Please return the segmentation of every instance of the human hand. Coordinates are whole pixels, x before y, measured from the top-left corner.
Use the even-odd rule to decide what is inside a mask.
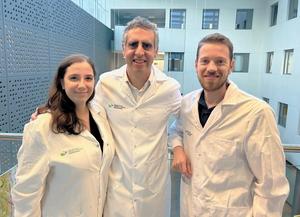
[[[36,120],[39,114],[38,109],[40,108],[36,108],[35,112],[31,114],[30,122],[31,121],[32,121]]]
[[[184,151],[183,147],[179,146],[178,146],[174,148],[173,151],[174,156],[172,164],[173,169],[180,172],[187,177],[190,178],[192,177],[192,172],[191,163]]]

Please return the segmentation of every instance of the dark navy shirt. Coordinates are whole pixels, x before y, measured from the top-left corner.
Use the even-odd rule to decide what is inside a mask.
[[[199,119],[202,126],[203,128],[208,119],[211,113],[215,107],[215,106],[211,108],[208,108],[206,103],[205,100],[204,90],[203,92],[202,90],[201,95],[198,102],[198,109]]]

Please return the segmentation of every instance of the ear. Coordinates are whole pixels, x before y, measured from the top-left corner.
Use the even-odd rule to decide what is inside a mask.
[[[230,63],[230,74],[234,69],[235,65],[235,61],[233,58]]]
[[[195,59],[195,65],[194,65],[197,72],[198,60],[199,59]]]
[[[122,42],[122,53],[124,59],[125,57],[125,44],[126,43]]]
[[[156,48],[154,58],[156,58],[158,54],[158,48]]]

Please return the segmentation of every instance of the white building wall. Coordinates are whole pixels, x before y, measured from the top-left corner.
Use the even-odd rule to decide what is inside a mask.
[[[260,90],[260,95],[269,98],[272,106],[278,116],[279,102],[288,104],[288,113],[286,127],[278,126],[281,133],[281,137],[284,143],[300,143],[299,129],[300,117],[300,48],[300,9],[298,4],[298,17],[290,20],[287,19],[288,15],[288,0],[278,0],[278,12],[277,25],[270,27],[268,22],[264,29],[263,39],[264,43],[262,48],[263,52],[262,83]],[[283,75],[284,53],[285,49],[294,49],[293,62],[293,69],[290,75]],[[266,52],[274,50],[274,57],[272,69],[272,74],[265,73],[266,61]],[[270,18],[270,6],[277,1],[271,0],[267,0],[267,14]]]
[[[230,77],[240,88],[260,98],[265,97],[270,98],[270,103],[278,117],[278,104],[281,102],[288,104],[287,128],[279,127],[281,134],[284,143],[300,143],[299,129],[300,115],[300,60],[300,38],[300,10],[298,4],[298,17],[291,20],[287,20],[288,5],[288,0],[278,0],[279,3],[277,25],[270,27],[270,6],[277,1],[271,0],[228,0],[224,1],[218,0],[155,0],[151,1],[133,0],[111,0],[108,6],[114,9],[132,9],[136,8],[145,9],[166,9],[166,28],[159,30],[160,38],[160,51],[165,52],[180,52],[183,48],[184,56],[184,72],[167,72],[167,55],[165,55],[165,73],[178,80],[182,86],[182,91],[184,94],[200,87],[198,80],[195,73],[194,63],[198,41],[207,34],[218,32],[224,34],[230,38],[234,45],[234,52],[239,53],[250,53],[249,69],[248,73],[239,73],[233,72]],[[254,9],[253,16],[252,29],[248,30],[235,30],[236,9]],[[186,9],[186,29],[177,31],[169,28],[169,11],[176,8],[181,9]],[[202,30],[202,17],[203,9],[219,9],[219,29],[213,30]],[[284,56],[284,49],[294,49],[294,69],[291,75],[282,75]],[[272,74],[266,74],[266,52],[274,51]],[[121,32],[116,31],[116,39],[119,40]]]

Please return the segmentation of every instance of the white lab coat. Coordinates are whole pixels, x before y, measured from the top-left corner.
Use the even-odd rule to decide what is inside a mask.
[[[103,107],[97,114],[91,111],[93,117],[99,129],[103,142],[103,154],[102,154],[99,143],[91,133],[86,130],[78,135],[72,135],[60,133],[58,134],[53,133],[50,127],[51,114],[47,113],[39,115],[37,119],[25,125],[22,145],[18,153],[18,166],[16,176],[16,183],[12,190],[12,198],[15,208],[15,217],[102,217],[103,208],[106,196],[109,169],[115,149],[110,128],[107,121]]]
[[[116,154],[112,164],[107,197],[104,213],[104,217],[165,217],[170,216],[170,179],[167,150],[167,122],[170,114],[176,114],[179,110],[181,98],[179,89],[180,87],[179,83],[173,79],[168,77],[157,69],[152,67],[153,79],[149,87],[137,104],[127,82],[126,65],[121,68],[101,75],[98,83],[96,86],[96,96],[92,103],[96,109],[98,105],[102,105],[106,110],[116,144]]]
[[[198,112],[198,101],[202,90],[197,90],[185,96],[182,101],[180,117],[172,128],[170,139],[173,147],[182,146],[191,161],[193,174],[191,179],[182,176],[181,183],[181,217],[281,217],[283,206],[289,191],[289,186],[285,174],[285,160],[281,143],[273,112],[268,104],[249,95],[239,90],[235,84],[231,83],[226,92],[225,97],[214,109],[204,127],[200,124]]]

